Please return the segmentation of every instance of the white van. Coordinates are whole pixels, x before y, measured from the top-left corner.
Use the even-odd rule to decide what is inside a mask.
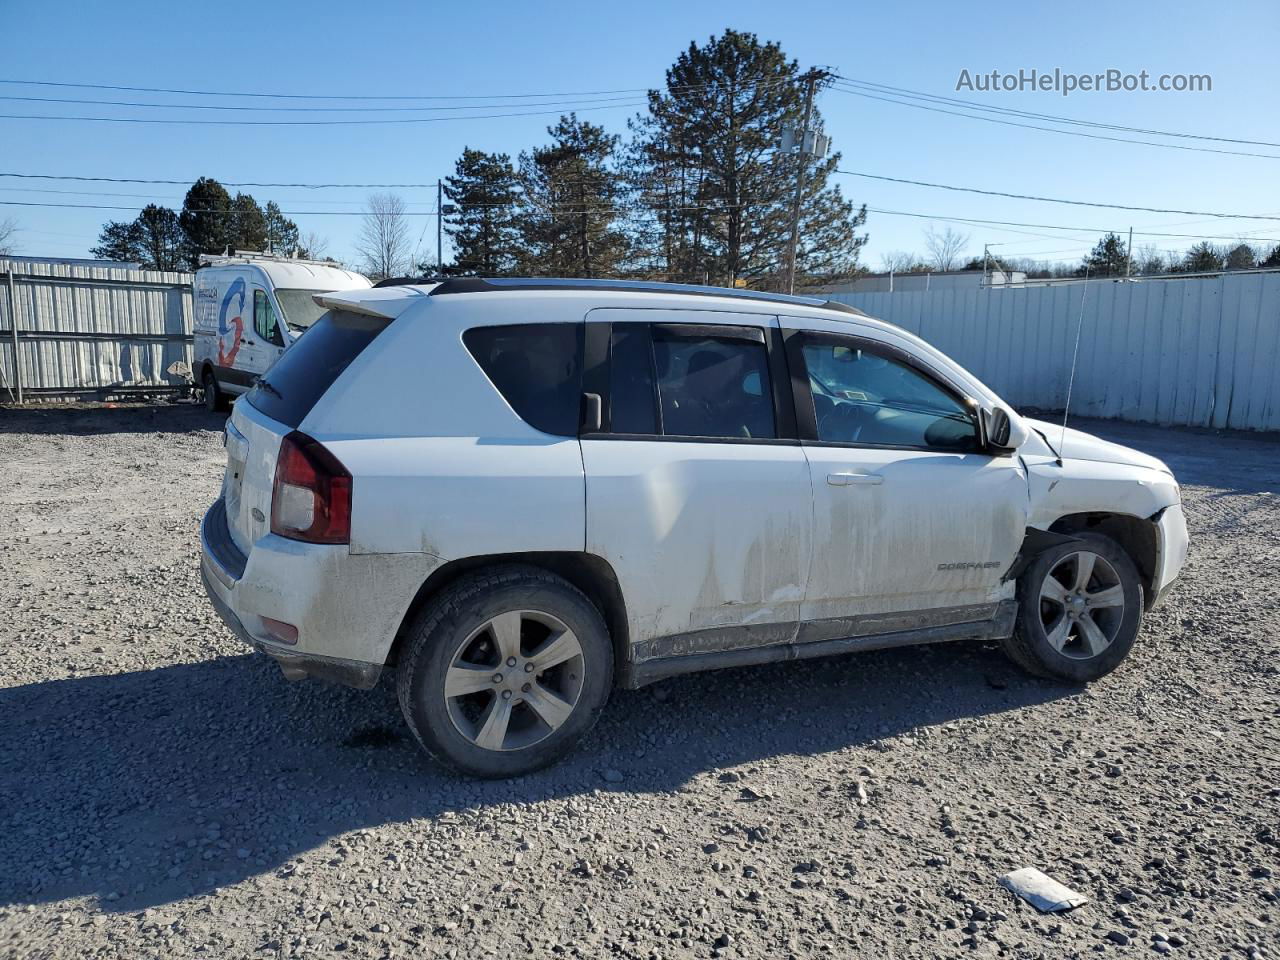
[[[202,389],[209,410],[227,409],[229,396],[244,393],[308,327],[326,311],[314,303],[314,293],[368,288],[372,285],[365,276],[328,263],[237,251],[234,256],[203,256],[194,280],[194,350],[192,370],[194,382]]]

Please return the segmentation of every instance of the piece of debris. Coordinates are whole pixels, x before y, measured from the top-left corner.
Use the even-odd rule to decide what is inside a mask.
[[[1009,873],[999,878],[1000,885],[1030,903],[1042,912],[1058,912],[1072,909],[1088,903],[1088,899],[1054,880],[1035,868],[1027,867]]]

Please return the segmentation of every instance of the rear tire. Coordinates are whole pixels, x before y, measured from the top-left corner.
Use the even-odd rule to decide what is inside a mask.
[[[523,775],[554,763],[572,749],[595,724],[611,693],[614,669],[612,643],[599,611],[584,594],[562,579],[537,568],[512,565],[463,577],[425,606],[414,623],[398,668],[397,693],[406,721],[422,747],[438,761],[462,773],[483,778],[503,778]]]
[[[1101,534],[1083,533],[1078,540],[1053,546],[1036,557],[1017,581],[1019,608],[1015,631],[1001,643],[1009,658],[1033,675],[1077,682],[1091,682],[1111,672],[1127,657],[1137,638],[1143,615],[1143,585],[1135,564],[1119,544]]]
[[[205,406],[210,413],[225,412],[228,408],[227,398],[218,386],[217,382],[212,370],[206,368],[202,380],[202,384]]]

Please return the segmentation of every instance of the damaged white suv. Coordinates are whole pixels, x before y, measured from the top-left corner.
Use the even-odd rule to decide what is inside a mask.
[[[916,337],[837,303],[709,288],[588,281],[462,279],[316,296],[327,312],[236,405],[226,428],[227,466],[221,494],[202,522],[203,578],[213,604],[233,631],[278,661],[289,678],[311,675],[367,688],[391,665],[408,725],[430,754],[471,775],[507,777],[559,758],[590,729],[615,685],[633,687],[691,671],[963,638],[997,638],[1017,663],[1035,674],[1087,682],[1116,668],[1135,643],[1143,615],[1176,580],[1188,547],[1178,485],[1160,460],[1074,431],[1025,420],[961,367]]]

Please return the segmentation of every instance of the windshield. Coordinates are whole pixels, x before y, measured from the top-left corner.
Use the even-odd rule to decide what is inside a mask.
[[[276,288],[274,291],[285,320],[290,327],[297,329],[305,329],[311,326],[326,312],[326,308],[316,304],[313,298],[315,294],[327,291],[299,289],[286,289]]]

